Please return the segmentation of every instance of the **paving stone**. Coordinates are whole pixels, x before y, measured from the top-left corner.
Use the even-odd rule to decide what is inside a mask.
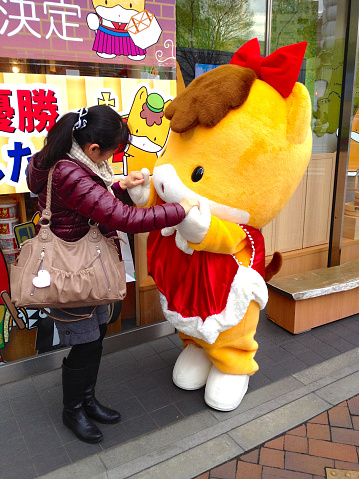
[[[298,436],[306,436],[306,426],[307,425],[303,424],[298,427],[290,430],[289,432],[288,430],[288,434]]]
[[[308,423],[313,423],[322,424],[324,425],[329,424],[328,415],[327,411],[326,411],[321,414],[309,420]]]
[[[350,462],[355,462],[358,458],[355,446],[342,444],[335,442],[331,442],[314,439],[309,439],[309,454],[313,456],[324,458],[335,459]]]
[[[319,389],[316,393],[318,396],[323,398],[331,404],[336,405],[344,400],[357,394],[358,390],[357,385],[359,382],[359,371],[353,374],[345,377],[335,382],[329,386]]]
[[[54,427],[51,429],[46,429],[39,432],[35,430],[25,436],[24,437],[28,450],[31,456],[36,456],[41,454],[45,451],[50,455],[55,453],[55,451],[63,449],[63,445]]]
[[[147,434],[159,428],[154,420],[150,416],[146,414],[146,415],[141,416],[121,422],[131,436],[134,438],[142,435]]]
[[[70,459],[70,462],[74,462],[79,461],[85,458],[99,453],[102,449],[100,444],[89,444],[78,440],[73,435],[74,440],[66,444],[64,448],[67,454]]]
[[[271,449],[264,447],[262,447],[260,451],[259,463],[264,466],[268,466],[276,468],[284,468],[284,451],[277,450]]]
[[[237,467],[237,472],[236,479],[261,479],[262,475],[262,466],[260,465],[248,463],[243,462],[239,461]]]
[[[200,474],[209,467],[212,468],[233,458],[241,451],[237,444],[227,436],[221,436],[199,446],[184,452],[160,463],[141,472],[131,475],[131,479],[174,479],[187,479]],[[108,472],[108,479],[124,479],[128,477],[125,464],[117,469]]]
[[[330,440],[330,431],[329,426],[322,424],[317,424],[308,422],[306,426],[307,430],[307,436],[310,438],[326,440]]]
[[[112,425],[104,430],[104,425],[101,425],[101,429],[104,434],[104,438],[102,442],[101,440],[100,446],[102,450],[106,450],[112,447],[120,445],[132,439],[131,435],[123,425],[123,424],[119,423],[119,424]]]
[[[312,479],[313,476],[311,474],[307,474],[299,472],[289,471],[265,466],[264,465],[262,474],[261,479]]]
[[[32,393],[35,394],[36,390],[31,378],[26,378],[26,379],[10,383],[3,386],[6,396],[10,399],[18,398]]]
[[[304,421],[328,408],[328,404],[324,401],[312,394],[309,395],[292,402],[250,422],[231,431],[229,434],[244,450],[249,450],[266,441],[286,431],[295,425]]]
[[[0,467],[0,477],[5,479],[34,479],[38,477],[38,473],[35,468],[34,464],[30,461],[24,464],[23,463],[19,464],[16,460],[10,465],[6,466],[6,468]]]
[[[50,388],[54,386],[61,385],[62,378],[61,371],[58,369],[52,371],[44,373],[34,376],[31,378],[32,382],[37,390],[42,390],[48,388]]]
[[[355,446],[359,446],[359,431],[342,428],[338,428],[334,427],[331,430],[332,437],[332,441],[344,444],[350,444]]]
[[[329,422],[332,427],[334,426],[346,428],[352,428],[352,424],[348,408],[347,407],[343,407],[337,406],[328,411],[329,421]]]
[[[190,416],[204,410],[208,410],[208,407],[204,400],[204,393],[202,390],[197,396],[193,396],[190,401],[182,399],[182,400],[176,402],[175,405],[177,407],[184,417]]]
[[[359,471],[359,465],[357,461],[353,463],[354,462],[348,462],[335,460],[335,467],[336,469],[347,470]]]
[[[348,406],[351,414],[354,415],[359,416],[359,396],[355,396],[355,397],[348,400]]]
[[[359,430],[359,416],[352,416],[351,419],[352,419],[353,427],[355,430]]]
[[[249,453],[244,454],[240,456],[241,461],[248,462],[252,463],[257,464],[259,459],[259,449],[255,449]]]
[[[321,477],[324,477],[324,468],[329,467],[334,468],[334,460],[329,459],[320,457],[310,456],[288,451],[285,456],[285,468],[290,471],[301,472],[309,474],[314,474],[321,475]]]
[[[139,344],[141,345],[130,347],[127,351],[136,359],[138,359],[147,358],[157,353],[156,352],[156,351],[152,346],[149,341],[149,343]]]
[[[159,409],[150,413],[150,415],[155,422],[159,427],[163,427],[180,420],[184,417],[179,410],[175,406],[171,404],[171,405],[166,406]]]
[[[170,404],[171,402],[170,398],[165,394],[158,388],[148,392],[138,395],[137,398],[145,409],[149,412],[154,411]]]
[[[284,440],[284,436],[281,436],[277,438],[265,443],[265,447],[274,449],[283,450]]]
[[[344,331],[342,338],[335,343],[335,334],[340,325],[326,329],[327,324],[319,329],[329,333],[320,335],[318,330],[294,336],[267,320],[262,312],[257,338],[261,346],[257,356],[261,369],[250,380],[250,390],[237,410],[227,413],[211,410],[204,404],[203,391],[182,391],[172,384],[172,366],[183,348],[177,334],[149,342],[146,347],[105,355],[98,384],[98,395],[106,404],[116,400],[119,410],[130,420],[136,419],[141,427],[139,415],[145,426],[151,420],[150,413],[167,407],[185,416],[170,426],[150,431],[138,428],[136,439],[131,439],[131,422],[126,420],[118,425],[103,425],[105,440],[95,447],[100,451],[94,455],[90,446],[79,442],[61,423],[61,375],[59,370],[31,378],[31,382],[25,380],[22,391],[15,387],[10,390],[11,402],[16,410],[11,408],[3,385],[0,390],[0,405],[9,404],[8,413],[2,409],[2,417],[14,421],[16,412],[21,432],[27,439],[32,426],[25,419],[31,413],[37,418],[51,445],[52,422],[67,454],[71,450],[73,461],[83,457],[104,459],[105,468],[88,472],[82,468],[80,476],[69,466],[49,474],[47,479],[78,479],[103,479],[124,477],[151,479],[166,478],[167,471],[156,464],[178,465],[182,455],[195,450],[204,452],[206,444],[232,428],[235,434],[242,425],[258,426],[258,443],[250,430],[243,436],[247,451],[267,440],[262,457],[271,452],[283,454],[284,434],[292,424],[299,424],[332,405],[345,410],[348,394],[357,395],[355,384],[359,379],[359,356],[354,345],[352,350],[339,355],[338,348],[345,350],[348,346],[349,331]],[[263,467],[262,475],[253,475],[261,469],[258,448],[242,456],[238,463],[256,467],[249,476],[237,475],[237,479],[310,479],[323,479],[324,470],[313,472],[287,471],[268,466]],[[329,443],[327,413],[322,413],[307,424],[307,433],[314,439]],[[187,462],[187,479],[197,473],[204,479],[215,477],[207,472],[210,465],[203,463],[200,470],[193,471]],[[238,436],[232,444],[237,452],[221,461],[235,464],[232,458],[244,452]],[[304,437],[298,432],[304,425],[291,431],[289,443],[303,444]],[[334,459],[335,466],[354,470],[353,462]],[[338,355],[307,370],[304,362],[306,356],[308,364],[334,355]],[[347,441],[337,441],[356,450],[356,435],[352,435]],[[357,415],[353,417],[353,433],[359,432],[359,405]],[[359,333],[357,317],[349,323]],[[333,385],[343,391],[326,394]],[[28,478],[25,473],[20,475],[21,479],[32,479],[30,466]],[[211,457],[218,474],[222,467]],[[41,455],[36,449],[34,460],[40,461]],[[232,433],[221,435],[231,442]],[[332,464],[334,458],[328,458],[325,465]],[[41,419],[44,405],[46,421]],[[48,464],[51,468],[51,447]],[[40,406],[34,406],[40,396]],[[171,479],[177,477],[172,469]],[[288,450],[285,455],[297,454]],[[144,374],[146,367],[151,373]],[[172,415],[164,414],[166,420]],[[284,378],[274,382],[279,376]],[[28,456],[28,465],[32,465]]]
[[[135,461],[141,458],[147,454],[152,455],[157,451],[161,451],[164,447],[182,440],[186,442],[188,437],[192,437],[195,433],[200,434],[207,429],[219,422],[207,411],[194,416],[157,431],[153,432],[149,435],[138,438],[130,442],[111,449],[100,454],[101,459],[109,470],[120,467],[126,462]]]
[[[284,396],[288,393],[295,392],[303,385],[293,377],[287,377],[275,383],[271,383],[258,390],[245,395],[240,405],[236,410],[228,412],[223,412],[212,410],[211,413],[220,421],[225,421],[243,412],[245,412],[262,405],[270,404],[271,401]]]
[[[308,369],[295,374],[293,376],[304,384],[314,383],[319,380],[334,373],[343,369],[348,366],[357,365],[359,362],[359,350],[354,349],[346,353],[342,354],[329,360],[323,362],[319,364]],[[351,395],[353,396],[357,393],[355,392]]]
[[[157,353],[165,351],[172,349],[176,347],[173,342],[168,338],[170,337],[163,337],[158,339],[151,341],[151,345],[152,347]]]
[[[293,435],[285,435],[284,443],[284,447],[285,451],[289,451],[301,453],[306,454],[308,451],[308,442],[306,437],[297,436]]]
[[[234,479],[236,474],[236,470],[237,462],[236,460],[232,460],[218,467],[213,468],[211,471],[211,479]]]
[[[86,479],[107,479],[107,476],[105,468],[102,462],[97,455],[92,456],[77,462],[76,464],[71,464],[65,467],[59,469],[55,471],[42,476],[41,475],[41,479]]]
[[[32,458],[32,460],[36,469],[37,473],[41,476],[50,472],[58,470],[58,469],[68,465],[72,462],[69,456],[64,448],[58,448],[54,454],[50,454],[46,451]]]

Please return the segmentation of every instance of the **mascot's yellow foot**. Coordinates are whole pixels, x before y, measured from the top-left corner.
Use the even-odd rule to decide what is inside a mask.
[[[205,392],[205,402],[211,407],[220,411],[230,411],[236,409],[241,402],[248,388],[249,376],[247,375],[241,375],[227,374],[220,371],[217,367],[213,365],[208,377]]]
[[[181,353],[177,359],[173,371],[173,381],[175,385],[182,389],[191,390],[199,389],[205,385],[212,366],[212,363],[206,354],[203,348],[195,346],[194,344],[189,344]]]

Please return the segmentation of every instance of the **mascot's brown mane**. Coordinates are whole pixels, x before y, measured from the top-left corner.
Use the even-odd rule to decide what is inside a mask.
[[[222,65],[200,76],[191,82],[186,89],[179,94],[168,106],[165,110],[165,114],[166,118],[171,120],[170,124],[170,128],[177,133],[182,133],[194,128],[197,124],[208,127],[213,127],[223,119],[231,109],[237,108],[244,104],[250,92],[251,87],[256,78],[255,72],[250,69],[235,65]]]

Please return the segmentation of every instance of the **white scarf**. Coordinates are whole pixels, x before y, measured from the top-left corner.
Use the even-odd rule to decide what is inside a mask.
[[[103,180],[109,192],[114,195],[112,188],[114,181],[114,174],[108,160],[103,161],[100,163],[95,163],[87,156],[74,138],[73,137],[72,147],[70,151],[69,156],[76,159],[84,164],[89,168],[98,176]]]
[[[109,192],[114,196],[115,195],[112,189],[112,186],[114,182],[114,174],[112,169],[107,159],[99,164],[94,163],[84,152],[75,139],[73,139],[72,147],[70,151],[69,156],[81,162],[91,169],[91,170],[103,180]],[[127,235],[121,231],[117,231],[117,234],[120,240],[126,244],[127,244],[123,237],[127,237]],[[122,251],[122,245],[121,248]]]

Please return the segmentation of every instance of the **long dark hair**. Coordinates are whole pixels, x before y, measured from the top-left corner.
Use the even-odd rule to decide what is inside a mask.
[[[81,148],[90,143],[95,143],[99,145],[101,152],[105,152],[119,147],[119,151],[123,151],[128,142],[129,136],[129,130],[126,123],[122,120],[121,116],[110,107],[105,105],[97,105],[88,108],[88,112],[86,116],[86,127],[75,130],[74,126],[80,116],[75,112],[70,112],[61,117],[49,131],[45,144],[39,154],[41,161],[41,168],[46,169],[51,167],[59,160],[63,158],[71,150],[73,138],[75,138]]]

